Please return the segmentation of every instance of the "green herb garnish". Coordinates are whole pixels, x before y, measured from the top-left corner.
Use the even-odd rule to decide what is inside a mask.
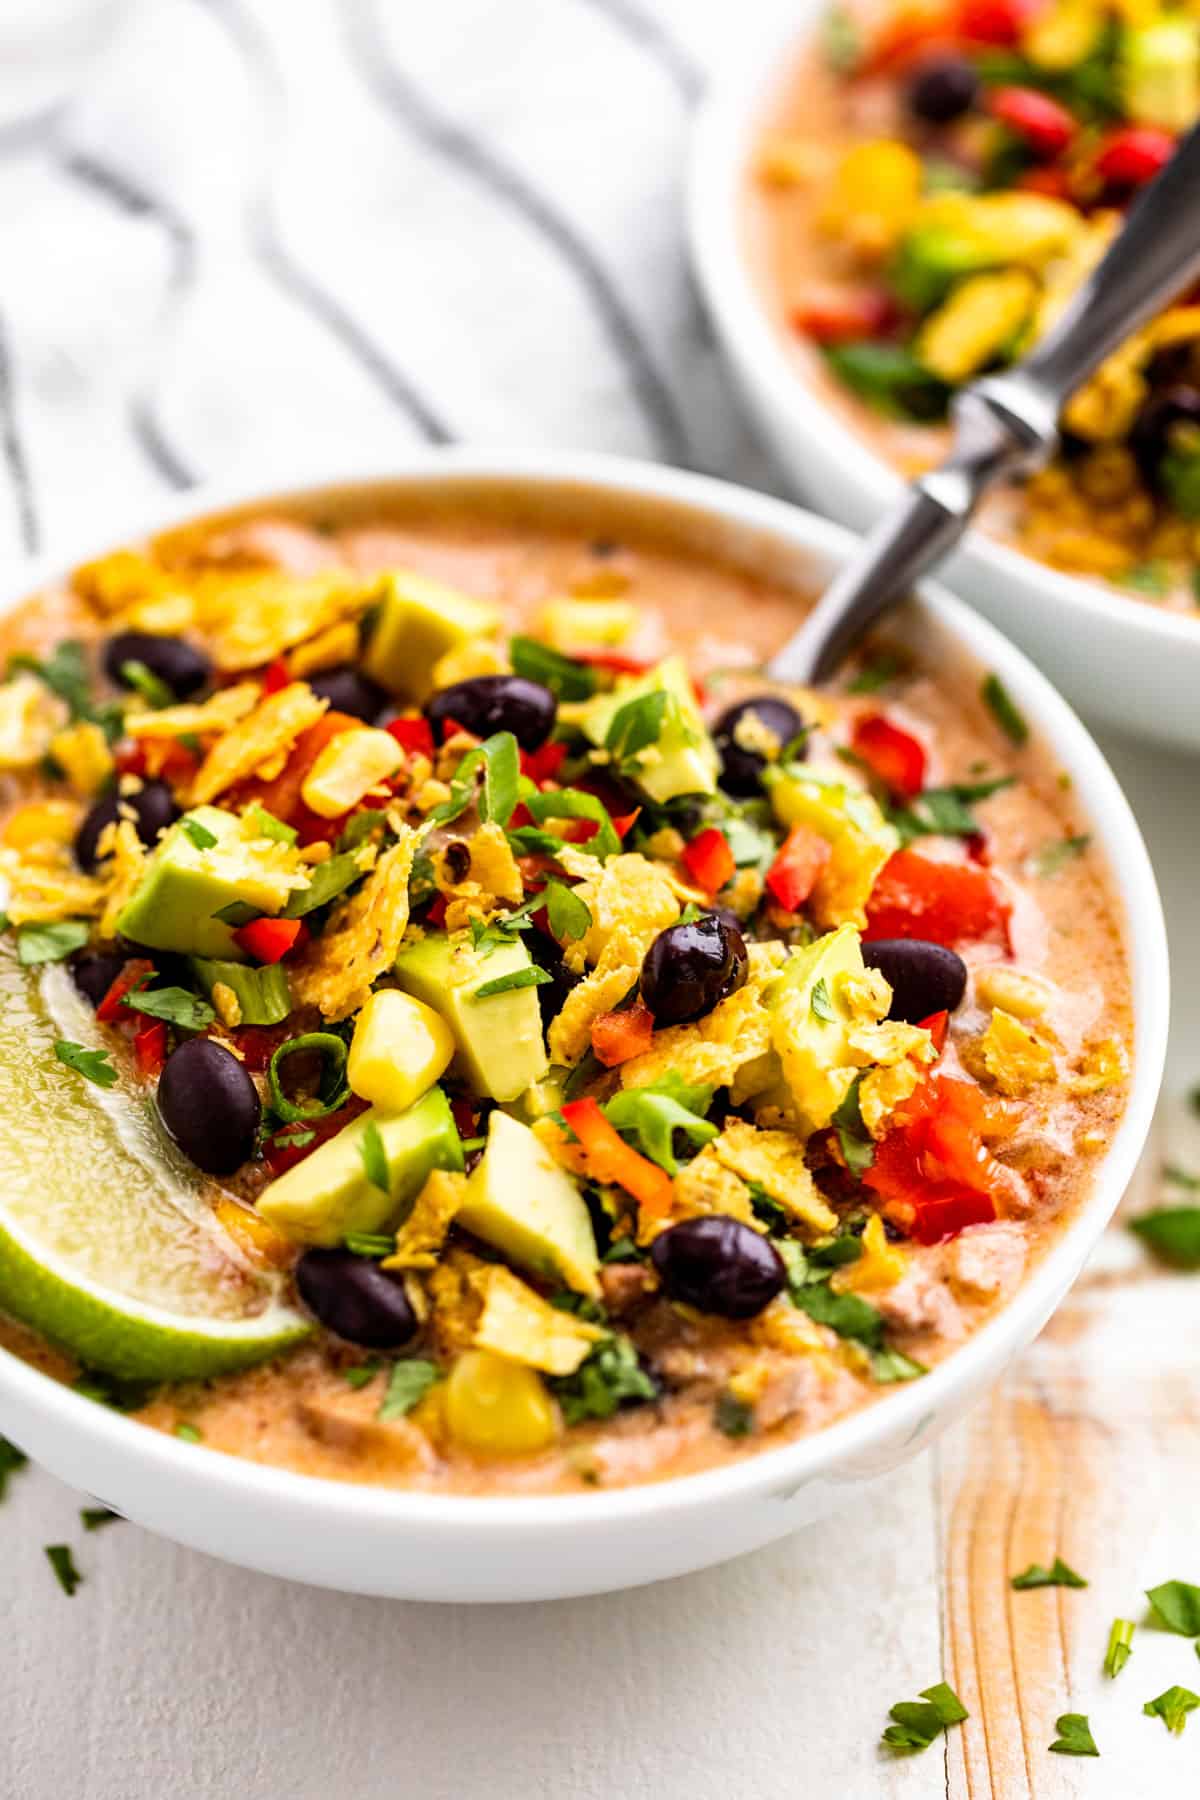
[[[1166,1630],[1193,1638],[1200,1637],[1200,1587],[1185,1582],[1174,1580],[1145,1591],[1153,1609],[1154,1622]]]
[[[217,836],[199,821],[194,818],[186,816],[180,821],[180,827],[195,847],[201,851],[209,849],[216,845],[218,841]]]
[[[860,1178],[873,1164],[875,1157],[874,1143],[862,1119],[859,1097],[861,1074],[854,1079],[844,1098],[832,1115],[832,1124],[836,1130],[843,1157],[850,1173]]]
[[[861,29],[853,15],[843,6],[835,4],[825,14],[822,21],[820,38],[822,51],[827,64],[836,73],[843,76],[851,74],[863,59],[864,41]]]
[[[360,1147],[360,1156],[368,1181],[385,1194],[391,1194],[391,1181],[389,1165],[382,1137],[375,1122],[371,1119],[366,1126]]]
[[[592,914],[586,903],[568,885],[552,877],[547,883],[542,898],[546,906],[550,931],[559,943],[574,942],[586,935],[593,923]]]
[[[1112,1623],[1103,1667],[1105,1672],[1110,1678],[1114,1678],[1121,1672],[1131,1655],[1132,1643],[1135,1627],[1132,1621],[1116,1618]]]
[[[102,1507],[84,1508],[80,1510],[80,1518],[85,1531],[92,1532],[106,1527],[116,1522],[123,1522],[123,1516],[109,1508]]]
[[[872,1378],[877,1384],[888,1385],[920,1378],[928,1372],[926,1365],[893,1348],[885,1347],[871,1354],[870,1365]]]
[[[1059,1735],[1048,1747],[1051,1752],[1070,1755],[1096,1756],[1100,1754],[1090,1730],[1089,1723],[1086,1715],[1075,1713],[1065,1713],[1056,1719],[1056,1729]]]
[[[739,1439],[752,1435],[755,1428],[755,1417],[753,1405],[728,1392],[723,1392],[717,1397],[713,1415],[715,1427],[730,1439]]]
[[[686,1147],[683,1155],[693,1154],[718,1134],[718,1127],[703,1116],[712,1104],[713,1090],[707,1086],[687,1084],[673,1070],[656,1083],[621,1090],[604,1104],[603,1111],[609,1122],[639,1150],[673,1176],[679,1172],[677,1145],[682,1137]]]
[[[0,1503],[6,1498],[8,1481],[11,1476],[27,1465],[28,1459],[25,1454],[7,1439],[0,1436]]]
[[[471,995],[472,1001],[479,1001],[509,991],[551,983],[553,976],[534,964],[494,978],[474,989]]]
[[[1047,878],[1057,874],[1070,862],[1085,852],[1091,843],[1091,834],[1085,833],[1052,842],[1034,854],[1029,860],[1028,867],[1031,874],[1040,878]]]
[[[509,657],[515,673],[549,688],[560,701],[571,702],[586,700],[596,691],[597,681],[594,670],[533,638],[517,635],[508,642]]]
[[[926,1750],[950,1725],[960,1723],[970,1715],[948,1684],[940,1682],[923,1691],[919,1701],[898,1703],[889,1709],[889,1717],[895,1722],[883,1731],[883,1741],[893,1749],[906,1752]]]
[[[1151,561],[1132,565],[1120,573],[1116,578],[1117,584],[1152,598],[1163,598],[1169,593],[1171,584],[1170,570],[1165,564]]]
[[[347,1368],[342,1371],[343,1377],[349,1387],[357,1391],[368,1385],[379,1371],[382,1365],[376,1358],[365,1363]]]
[[[605,737],[604,747],[619,768],[636,762],[642,751],[657,743],[668,723],[678,715],[678,704],[673,695],[660,688],[633,698],[620,707],[613,716]]]
[[[1029,740],[1029,726],[996,673],[989,673],[982,682],[981,697],[1003,732],[1015,746],[1021,747]]]
[[[338,1110],[350,1096],[344,1076],[349,1053],[345,1041],[333,1032],[320,1031],[303,1034],[278,1046],[272,1055],[268,1067],[268,1083],[273,1111],[283,1123],[309,1123]],[[317,1097],[293,1101],[283,1090],[281,1073],[284,1062],[293,1055],[310,1051],[321,1057],[321,1074]]]
[[[203,1438],[203,1432],[194,1424],[187,1421],[181,1421],[174,1427],[174,1435],[183,1440],[190,1443],[200,1443]]]
[[[1200,1206],[1178,1206],[1154,1209],[1128,1221],[1129,1229],[1138,1235],[1157,1257],[1174,1267],[1187,1270],[1200,1268]]]
[[[90,1050],[79,1044],[68,1040],[58,1040],[54,1046],[54,1053],[59,1062],[100,1087],[111,1088],[117,1081],[117,1072],[105,1050]]]
[[[373,1258],[380,1258],[390,1255],[395,1249],[395,1234],[351,1232],[344,1235],[343,1244],[346,1249],[355,1254]]]
[[[584,819],[595,823],[598,829],[582,848],[602,861],[620,851],[621,843],[607,809],[596,796],[578,789],[570,788],[539,792],[532,782],[522,781],[520,797],[538,826],[550,819]],[[509,836],[520,843],[522,834],[520,829]],[[550,838],[551,843],[561,848],[561,841]]]
[[[1182,1734],[1188,1714],[1200,1706],[1200,1696],[1184,1687],[1174,1684],[1154,1699],[1144,1704],[1143,1713],[1148,1716],[1157,1716],[1162,1719],[1168,1731],[1176,1735]]]
[[[622,1404],[651,1401],[658,1397],[654,1383],[641,1367],[635,1346],[625,1334],[616,1333],[596,1347],[572,1375],[549,1379],[549,1385],[557,1398],[566,1424],[571,1425],[590,1418],[606,1419],[612,1416]]]
[[[904,665],[900,658],[889,652],[880,652],[867,660],[853,679],[847,685],[847,693],[859,695],[876,692],[904,671]]]
[[[1073,1588],[1085,1588],[1089,1583],[1056,1556],[1050,1569],[1036,1563],[1010,1578],[1010,1586],[1017,1591],[1053,1586],[1061,1586]]]
[[[120,669],[121,677],[126,686],[138,692],[151,708],[160,709],[173,705],[176,698],[172,691],[145,663],[135,659],[124,662]]]
[[[516,739],[511,732],[503,731],[494,734],[467,752],[461,761],[452,781],[450,798],[431,811],[427,823],[432,826],[447,823],[459,817],[474,801],[481,820],[506,825],[518,801],[520,777],[519,754]]]
[[[44,1546],[46,1555],[60,1586],[68,1597],[73,1596],[83,1578],[75,1566],[71,1549],[66,1544]]]
[[[19,962],[25,967],[64,960],[88,941],[90,926],[83,920],[64,920],[45,924],[28,923],[19,927],[17,933],[17,952]]]
[[[974,783],[964,783],[925,789],[905,807],[889,807],[887,814],[900,833],[903,845],[923,836],[975,837],[982,828],[970,809],[971,805],[1013,785],[1014,777],[1001,777]]]
[[[815,1017],[826,1022],[836,1022],[837,1016],[830,997],[827,981],[822,976],[814,984],[810,999],[810,1010]]]
[[[295,843],[298,835],[296,830],[285,823],[259,804],[255,803],[244,812],[244,821],[253,828],[260,837],[290,845]]]
[[[131,1010],[175,1025],[181,1029],[199,1032],[205,1030],[217,1017],[213,1008],[197,994],[178,986],[169,986],[151,991],[138,986],[125,997],[125,1005]]]
[[[868,339],[825,348],[824,355],[836,377],[883,416],[930,421],[945,417],[950,389],[935,377],[905,348]]]
[[[379,1407],[377,1416],[383,1421],[403,1416],[413,1409],[439,1378],[439,1370],[436,1364],[423,1358],[401,1359],[393,1364],[385,1393]]]

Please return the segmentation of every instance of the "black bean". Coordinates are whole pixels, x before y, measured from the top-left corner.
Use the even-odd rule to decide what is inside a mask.
[[[659,1025],[689,1022],[706,1015],[724,998],[744,985],[748,969],[748,952],[740,930],[716,913],[708,913],[693,921],[676,924],[661,932],[651,945],[642,963],[641,998]]]
[[[758,1315],[785,1286],[786,1272],[782,1259],[768,1238],[739,1221],[725,1215],[709,1214],[680,1222],[659,1234],[653,1241],[650,1257],[667,1294],[674,1299],[730,1319],[745,1319]]]
[[[351,665],[343,665],[308,677],[308,685],[317,696],[328,699],[331,709],[355,717],[369,724],[373,724],[388,701],[387,692]]]
[[[767,759],[761,752],[737,742],[737,728],[742,721],[752,717],[770,732],[781,748],[802,734],[805,725],[794,707],[776,696],[767,694],[749,698],[732,706],[720,715],[713,729],[714,740],[721,760],[720,785],[729,793],[745,797],[758,793]],[[803,747],[792,754],[803,756]]]
[[[262,1106],[254,1083],[239,1059],[212,1039],[196,1037],[179,1045],[166,1060],[157,1088],[156,1103],[162,1124],[183,1153],[200,1169],[214,1175],[230,1175],[253,1155]]]
[[[119,794],[115,788],[95,803],[84,818],[75,839],[75,856],[82,868],[91,872],[96,866],[98,841],[106,827],[125,814],[123,809],[130,809],[140,842],[148,846],[153,845],[161,832],[174,823],[181,814],[169,786],[162,781],[148,781],[130,794]]]
[[[411,1341],[419,1324],[406,1290],[402,1272],[387,1272],[376,1261],[344,1249],[318,1249],[305,1250],[295,1268],[296,1287],[303,1302],[325,1328],[352,1343],[379,1350],[396,1349]]]
[[[120,951],[111,953],[97,952],[83,952],[71,962],[71,974],[76,986],[93,1007],[98,1006],[124,967],[127,960],[126,953]]]
[[[954,1012],[961,1002],[966,988],[967,968],[962,959],[952,950],[938,943],[917,939],[884,939],[862,943],[863,959],[868,966],[880,971],[893,990],[889,1018],[915,1024],[941,1011]]]
[[[500,731],[510,731],[524,750],[534,751],[548,739],[556,721],[557,707],[554,695],[542,685],[517,675],[490,675],[463,680],[435,693],[425,704],[424,711],[440,742],[449,721],[482,738]]]
[[[543,1027],[545,1031],[561,1010],[569,994],[582,977],[566,968],[561,947],[553,937],[535,928],[531,928],[522,933],[522,938],[534,963],[552,977],[551,981],[537,986],[537,992]]]
[[[1200,387],[1180,383],[1150,395],[1139,411],[1130,430],[1129,443],[1144,480],[1153,488],[1159,488],[1162,462],[1172,447],[1172,438],[1180,425],[1200,427]]]
[[[907,89],[907,103],[912,114],[924,123],[945,125],[961,117],[971,109],[978,95],[980,83],[975,67],[963,57],[948,55],[923,62],[911,77]]]
[[[140,631],[125,631],[108,639],[103,658],[105,672],[115,684],[125,687],[136,686],[124,674],[124,665],[131,662],[140,663],[168,688],[177,699],[185,699],[199,691],[211,677],[211,663],[203,652],[183,639]]]

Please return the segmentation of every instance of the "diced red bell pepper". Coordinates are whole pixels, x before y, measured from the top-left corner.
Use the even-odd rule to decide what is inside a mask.
[[[478,1115],[474,1103],[465,1097],[459,1096],[451,1099],[450,1106],[456,1128],[461,1138],[468,1139],[477,1135],[476,1127]]]
[[[792,827],[775,857],[765,877],[766,887],[776,901],[789,912],[796,912],[809,897],[820,875],[830,859],[832,852],[828,841],[810,828],[799,823]]]
[[[188,784],[198,768],[200,759],[194,751],[174,738],[135,740],[118,746],[114,754],[115,769],[119,775],[130,774],[143,778],[161,778],[183,785]]]
[[[365,1110],[367,1102],[353,1096],[345,1105],[327,1116],[310,1122],[300,1121],[284,1126],[264,1143],[263,1164],[272,1178],[279,1176],[308,1156]]]
[[[790,313],[792,328],[806,335],[819,345],[830,346],[865,339],[878,339],[892,330],[898,322],[899,311],[894,298],[883,289],[839,289],[830,287],[812,290]]]
[[[592,1049],[598,1060],[607,1068],[612,1068],[650,1049],[654,1028],[654,1018],[647,1008],[639,1003],[625,1009],[607,1012],[597,1017],[591,1028]]]
[[[1042,166],[1024,171],[1015,185],[1022,191],[1035,193],[1055,199],[1069,200],[1072,196],[1072,186],[1070,177],[1064,168],[1049,166]]]
[[[1033,88],[1011,86],[994,89],[989,97],[988,108],[991,116],[1019,137],[1037,158],[1049,161],[1061,156],[1072,143],[1078,128],[1074,117],[1066,108],[1049,96]]]
[[[930,940],[951,948],[963,942],[999,939],[1006,944],[1010,908],[987,870],[971,864],[934,861],[911,850],[901,850],[889,859],[876,881],[867,906],[866,940],[901,937]]]
[[[714,895],[734,876],[736,864],[726,837],[716,826],[704,830],[686,844],[681,855],[681,860],[691,880],[710,895]]]
[[[277,964],[294,947],[302,929],[302,920],[263,917],[252,921],[234,930],[233,937],[238,946],[262,964]]]
[[[444,925],[448,903],[446,895],[438,893],[430,903],[426,915],[426,921],[436,929]]]
[[[127,1011],[125,1001],[130,992],[154,972],[154,963],[145,959],[133,959],[126,963],[105,994],[96,1009],[96,1018],[104,1023],[112,1023],[122,1011]]]
[[[1038,0],[962,0],[959,10],[958,28],[962,37],[972,43],[1007,46],[1016,45],[1037,8]]]
[[[1172,133],[1157,128],[1144,126],[1119,128],[1108,133],[1101,142],[1095,157],[1094,168],[1107,187],[1122,192],[1129,192],[1152,180],[1172,157],[1176,147],[1176,139]]]
[[[881,713],[860,718],[855,725],[852,738],[852,749],[894,795],[906,800],[914,798],[924,786],[926,767],[926,751],[918,739],[896,726]]]
[[[291,683],[291,677],[285,661],[281,657],[275,659],[266,669],[263,676],[263,694],[269,696],[280,691]]]
[[[588,1097],[564,1104],[561,1115],[580,1144],[591,1177],[598,1182],[621,1185],[638,1200],[640,1206],[651,1218],[664,1216],[670,1211],[673,1183],[665,1170],[627,1145],[604,1115],[595,1099]]]
[[[166,1056],[167,1030],[165,1020],[152,1020],[136,1033],[133,1039],[133,1051],[138,1072],[145,1078],[155,1078],[161,1072]]]
[[[419,754],[432,759],[435,751],[432,729],[428,720],[422,716],[412,717],[398,717],[389,721],[384,728],[409,755]]]
[[[567,755],[567,745],[564,741],[550,740],[535,751],[522,751],[521,756],[521,770],[524,775],[538,784],[555,779]]]
[[[639,807],[627,814],[614,814],[610,812],[610,819],[617,837],[623,841],[630,831],[640,815],[641,808]]]
[[[949,1012],[942,1010],[919,1021],[919,1028],[928,1031],[934,1047],[940,1057],[944,1050],[948,1032]]]
[[[656,659],[652,657],[639,656],[608,649],[601,646],[572,651],[572,659],[592,667],[602,668],[617,673],[641,674],[653,667]]]
[[[1006,1108],[987,1099],[974,1084],[947,1077],[931,1076],[894,1112],[893,1127],[876,1148],[875,1161],[862,1180],[887,1203],[888,1214],[920,1243],[936,1243],[971,1225],[995,1218],[993,1191],[1000,1168],[985,1139],[1010,1132],[1014,1123]]]
[[[277,1028],[251,1027],[239,1027],[231,1035],[247,1070],[253,1073],[265,1073],[273,1053],[285,1035]]]

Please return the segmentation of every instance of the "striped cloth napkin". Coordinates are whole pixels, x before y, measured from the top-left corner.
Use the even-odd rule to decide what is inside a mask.
[[[582,447],[668,460],[774,488],[778,482],[739,411],[689,273],[681,212],[688,123],[707,80],[741,27],[725,0],[439,0],[430,6],[368,0],[147,0],[126,13],[118,35],[54,130],[13,146],[0,161],[0,199],[6,239],[0,294],[0,550],[12,554],[116,531],[165,490],[302,469],[362,466],[426,442]],[[778,0],[752,0],[754,24],[763,23]]]

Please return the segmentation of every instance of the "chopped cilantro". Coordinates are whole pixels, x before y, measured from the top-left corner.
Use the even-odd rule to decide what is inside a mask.
[[[591,911],[585,902],[566,884],[554,877],[547,882],[542,898],[546,906],[551,934],[561,943],[573,942],[585,936],[593,924]]]
[[[1163,1179],[1171,1185],[1193,1192],[1200,1192],[1200,1177],[1176,1164],[1164,1164],[1162,1170]]]
[[[183,1440],[190,1443],[197,1443],[202,1441],[203,1433],[196,1425],[188,1421],[181,1421],[174,1427],[174,1435]]]
[[[83,1579],[75,1566],[70,1546],[61,1544],[44,1546],[46,1555],[60,1586],[68,1597],[73,1596]]]
[[[951,1725],[961,1723],[970,1715],[947,1683],[940,1682],[921,1692],[920,1701],[897,1703],[890,1708],[889,1717],[895,1722],[883,1731],[883,1741],[895,1750],[906,1752],[925,1750]]]
[[[147,1380],[114,1376],[103,1371],[84,1368],[72,1385],[75,1392],[88,1399],[121,1412],[137,1411],[147,1403],[157,1384]]]
[[[671,715],[678,713],[678,703],[670,693],[660,688],[638,696],[628,701],[616,711],[607,730],[604,746],[618,767],[633,763],[646,748],[657,743]]]
[[[883,1319],[877,1308],[854,1293],[836,1293],[825,1280],[792,1287],[789,1283],[789,1293],[794,1304],[817,1322],[830,1328],[839,1336],[858,1341],[871,1350],[882,1349]]]
[[[8,1480],[15,1473],[25,1466],[28,1460],[25,1454],[7,1439],[0,1436],[0,1502],[6,1497]]]
[[[982,682],[981,697],[1003,732],[1015,746],[1021,747],[1028,741],[1030,728],[998,676],[990,672]]]
[[[1057,1556],[1049,1569],[1036,1563],[1010,1578],[1010,1586],[1017,1591],[1052,1586],[1062,1586],[1074,1588],[1086,1588],[1088,1583]]]
[[[1190,1583],[1174,1580],[1145,1591],[1153,1609],[1154,1622],[1169,1631],[1195,1638],[1200,1636],[1200,1588]]]
[[[810,1010],[815,1017],[825,1022],[836,1022],[837,1016],[832,1004],[826,979],[822,977],[814,983],[810,1000]]]
[[[171,1023],[185,1030],[202,1031],[217,1017],[212,1007],[198,995],[181,987],[169,986],[149,991],[140,987],[126,995],[125,1004],[130,1010]]]
[[[360,1147],[361,1159],[368,1181],[386,1195],[391,1193],[391,1179],[388,1161],[382,1138],[376,1123],[372,1120],[366,1126]]]
[[[603,1264],[631,1263],[641,1261],[641,1256],[635,1241],[627,1235],[623,1235],[613,1240],[600,1259]]]
[[[559,700],[569,702],[586,700],[596,691],[597,683],[595,672],[586,664],[576,661],[536,639],[519,635],[509,641],[509,656],[515,673],[549,688]]]
[[[857,695],[875,693],[903,671],[904,665],[896,655],[888,652],[881,652],[871,657],[863,664],[858,673],[847,685],[847,692]]]
[[[439,1370],[436,1364],[426,1359],[410,1358],[395,1361],[390,1372],[386,1390],[378,1410],[378,1417],[384,1421],[403,1416],[413,1409],[439,1378]]]
[[[186,815],[180,822],[181,828],[196,848],[202,851],[214,847],[218,841],[217,836],[199,821]]]
[[[25,967],[64,960],[88,941],[89,927],[83,920],[64,920],[45,924],[24,924],[18,928],[17,937],[18,961]]]
[[[838,75],[850,75],[862,61],[865,46],[862,30],[856,18],[842,5],[834,3],[824,15],[821,28],[821,46],[826,63]]]
[[[1055,1727],[1059,1735],[1048,1747],[1051,1752],[1070,1755],[1099,1756],[1099,1751],[1092,1736],[1086,1715],[1075,1713],[1065,1713],[1057,1718]]]
[[[1132,1643],[1135,1627],[1132,1621],[1116,1618],[1112,1623],[1103,1667],[1106,1674],[1111,1678],[1115,1678],[1123,1669],[1131,1654]]]
[[[80,641],[71,639],[58,644],[49,658],[41,661],[28,652],[18,652],[9,659],[8,676],[21,669],[31,673],[68,705],[72,719],[92,719],[95,715],[91,699],[89,681],[83,645]]]
[[[624,1136],[631,1140],[634,1146],[673,1176],[680,1171],[677,1148],[681,1136],[687,1147],[685,1154],[692,1154],[718,1135],[718,1127],[704,1117],[712,1102],[712,1088],[687,1084],[672,1070],[658,1082],[619,1091],[602,1107],[607,1120]]]
[[[395,1248],[395,1235],[349,1232],[343,1239],[343,1246],[353,1254],[375,1258],[381,1258],[391,1254]]]
[[[233,901],[215,912],[212,916],[236,928],[246,924],[262,916],[261,909],[242,901]]]
[[[382,1366],[378,1359],[371,1359],[366,1363],[349,1367],[341,1371],[348,1386],[357,1391],[370,1383]]]
[[[69,1040],[58,1040],[54,1046],[54,1053],[58,1061],[96,1085],[106,1088],[112,1087],[117,1079],[117,1072],[105,1050],[90,1050],[79,1044]]]
[[[1154,1209],[1129,1220],[1129,1228],[1138,1235],[1157,1257],[1176,1268],[1188,1270],[1200,1268],[1200,1206],[1172,1206]]]
[[[259,804],[254,802],[246,811],[244,819],[261,837],[293,846],[297,838],[297,831],[285,823]]]
[[[1178,1735],[1183,1732],[1187,1714],[1200,1706],[1200,1696],[1182,1686],[1172,1685],[1156,1698],[1144,1704],[1143,1713],[1148,1716],[1157,1716],[1161,1718],[1169,1732]]]
[[[1028,862],[1029,873],[1039,878],[1049,878],[1059,873],[1066,865],[1086,851],[1091,842],[1091,834],[1084,833],[1051,842],[1033,855]]]
[[[115,1522],[123,1522],[122,1515],[107,1507],[81,1508],[80,1517],[84,1530],[90,1532],[102,1529]]]
[[[173,691],[141,660],[128,660],[121,664],[120,674],[125,685],[139,693],[149,706],[156,710],[173,705],[175,698]]]
[[[926,369],[909,350],[901,346],[865,339],[832,346],[824,350],[825,357],[836,377],[883,416],[931,421],[945,416],[949,389]]]
[[[754,1406],[729,1392],[723,1392],[717,1397],[713,1416],[716,1427],[729,1439],[738,1439],[752,1435],[755,1428]]]
[[[620,851],[621,843],[607,809],[598,797],[578,789],[568,788],[540,792],[530,781],[522,781],[520,795],[537,826],[549,819],[581,819],[596,823],[597,830],[584,846],[588,853],[603,861]],[[512,837],[520,839],[520,832],[513,832]],[[557,848],[561,840],[552,839]]]
[[[549,1384],[559,1402],[565,1423],[571,1425],[590,1418],[607,1419],[623,1404],[651,1401],[657,1398],[657,1387],[640,1365],[636,1348],[627,1336],[618,1332],[598,1345],[572,1375],[550,1379]]]
[[[973,783],[963,783],[923,790],[908,806],[889,808],[889,817],[900,833],[902,843],[906,844],[923,835],[975,837],[982,828],[970,809],[971,805],[1011,786],[1015,778],[1006,776]]]
[[[471,995],[472,1001],[480,1001],[489,997],[509,991],[542,985],[551,982],[554,978],[547,972],[534,964],[494,978],[474,989]]]
[[[1160,562],[1148,561],[1132,565],[1120,573],[1117,579],[1117,584],[1154,598],[1163,598],[1170,592],[1171,578],[1169,567]]]
[[[843,1157],[850,1173],[859,1178],[873,1165],[875,1157],[874,1143],[862,1119],[859,1098],[861,1075],[857,1075],[832,1117],[832,1124],[836,1130]]]
[[[881,1385],[893,1384],[920,1378],[928,1372],[925,1365],[894,1348],[885,1347],[871,1354],[871,1375],[875,1382]]]
[[[490,736],[463,757],[452,781],[450,798],[431,811],[427,822],[432,826],[447,823],[460,816],[475,801],[481,821],[506,825],[518,802],[520,777],[519,754],[516,740],[512,732],[502,731]]]

